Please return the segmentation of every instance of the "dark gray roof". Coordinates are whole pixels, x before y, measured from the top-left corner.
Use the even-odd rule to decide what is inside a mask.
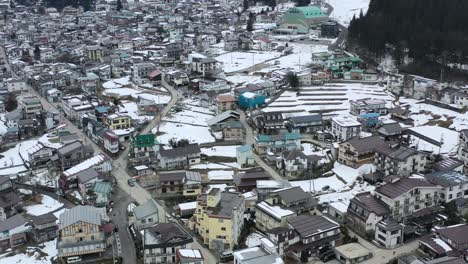
[[[32,215],[31,218],[32,221],[34,225],[41,225],[53,222],[54,224],[57,220],[57,217],[52,213],[47,213],[42,215],[36,216]]]
[[[427,246],[437,253],[441,255],[447,253],[447,250],[446,250],[433,239],[435,238],[431,235],[427,236],[426,236],[419,239],[420,243],[421,243]],[[451,251],[450,249],[449,251]]]
[[[150,235],[153,239],[146,239],[145,237],[145,242],[149,242],[149,244],[145,244],[145,248],[159,248],[174,247],[174,246],[187,244],[193,241],[192,237],[181,229],[179,226],[174,223],[160,223],[145,230],[145,236]]]
[[[389,136],[401,134],[403,130],[400,124],[398,123],[391,123],[389,124],[385,124],[381,126],[378,130],[379,133],[386,136]]]
[[[387,218],[383,220],[378,223],[378,226],[387,231],[394,231],[399,230],[403,228],[396,220],[391,217],[387,217]]]
[[[436,230],[437,233],[441,235],[441,236],[449,239],[456,244],[468,244],[468,235],[467,237],[468,231],[468,224],[465,224],[461,225],[457,225],[445,227]]]
[[[282,156],[283,156],[285,160],[294,160],[297,158],[303,159],[307,159],[307,157],[303,152],[302,150],[294,149],[292,150],[285,150],[282,152]]]
[[[234,208],[240,208],[244,202],[244,198],[240,193],[222,192],[220,201],[215,208],[208,208],[207,210],[211,211],[210,215],[214,215],[225,218],[231,218],[232,216],[232,212]]]
[[[400,147],[396,149],[390,148],[385,148],[383,149],[377,148],[376,151],[385,155],[393,159],[400,161],[406,161],[408,158],[418,154],[418,151],[414,149],[403,146],[400,146]]]
[[[295,123],[302,123],[317,122],[321,122],[322,120],[322,116],[318,114],[314,114],[316,115],[312,115],[298,116],[292,117],[290,118],[290,122]]]
[[[15,215],[3,221],[0,221],[0,233],[3,232],[8,231],[15,228],[25,224],[28,222],[22,215],[18,214]]]
[[[22,115],[22,113],[20,109],[18,108],[14,110],[5,114],[5,119],[8,120],[17,120],[21,119]]]
[[[425,178],[429,181],[435,184],[445,187],[457,186],[464,183],[468,182],[468,176],[465,175],[456,171],[451,170],[448,170],[444,171],[438,171],[425,175]]]
[[[82,171],[77,174],[76,175],[77,179],[78,178],[80,183],[84,183],[99,176],[99,173],[92,167],[87,169],[86,169]]]
[[[163,149],[160,150],[160,154],[162,157],[169,158],[181,157],[189,155],[197,154],[202,153],[198,144],[190,144],[183,147],[180,147],[172,149],[165,150]]]
[[[361,138],[357,136],[352,138],[345,142],[353,146],[358,152],[362,152],[375,151],[377,148],[381,151],[387,149],[387,150],[390,148],[388,144],[381,138],[378,136],[374,136],[362,138]]]
[[[57,152],[61,155],[65,155],[71,152],[75,151],[84,145],[79,141],[75,141],[62,147],[57,150]]]
[[[174,181],[175,182],[182,182],[186,175],[186,171],[175,171],[173,172],[160,172],[159,177],[160,182]]]
[[[357,204],[368,211],[380,216],[390,214],[390,210],[388,208],[382,201],[378,199],[369,192],[363,192],[365,193],[360,193],[355,196],[352,200],[352,202]]]
[[[301,237],[307,237],[327,231],[341,227],[339,224],[323,216],[312,215],[308,215],[304,214],[305,215],[300,215],[289,219],[288,222],[292,228],[293,228],[298,232]]]
[[[9,181],[11,181],[11,179],[9,177],[5,176],[0,176],[0,185],[1,185]]]
[[[280,197],[282,201],[283,201],[287,204],[295,203],[309,199],[311,196],[304,192],[301,187],[298,186],[285,189],[275,191]]]
[[[423,179],[404,178],[396,181],[397,182],[388,183],[376,189],[375,191],[392,199],[397,197],[415,188],[428,187],[435,187],[437,186]]]
[[[9,192],[8,192],[0,194],[0,207],[3,208],[12,206],[21,202],[22,200],[15,192],[11,191]]]

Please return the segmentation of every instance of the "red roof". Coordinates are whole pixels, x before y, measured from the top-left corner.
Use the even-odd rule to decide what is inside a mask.
[[[232,95],[222,94],[224,95],[219,95],[216,97],[216,101],[221,102],[234,102],[236,101],[234,97]]]

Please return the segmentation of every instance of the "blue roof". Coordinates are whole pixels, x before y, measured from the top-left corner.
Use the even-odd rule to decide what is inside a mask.
[[[360,117],[363,118],[376,118],[380,117],[380,114],[378,113],[367,113],[363,114],[360,114]]]
[[[99,113],[106,113],[108,112],[108,108],[104,106],[98,106],[97,108],[96,106],[96,111]]]
[[[302,139],[302,138],[301,134],[297,133],[282,133],[284,134],[272,135],[266,135],[262,134],[257,136],[257,142],[268,142],[282,140],[291,140]]]
[[[252,150],[252,149],[251,145],[244,145],[237,148],[238,153],[239,152],[246,152]]]

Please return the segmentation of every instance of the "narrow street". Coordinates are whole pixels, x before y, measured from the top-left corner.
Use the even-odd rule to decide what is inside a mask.
[[[253,146],[255,142],[255,136],[254,132],[251,127],[247,122],[246,118],[245,113],[244,111],[239,111],[240,113],[240,120],[243,125],[246,129],[246,144],[249,145]],[[261,167],[266,171],[272,176],[274,180],[284,180],[284,179],[275,169],[271,167],[263,161],[261,157],[259,156],[254,152],[255,162],[256,160],[257,165]]]

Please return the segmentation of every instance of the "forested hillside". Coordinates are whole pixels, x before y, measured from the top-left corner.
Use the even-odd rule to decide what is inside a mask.
[[[468,0],[371,0],[367,14],[356,17],[351,21],[349,28],[348,45],[352,47],[359,47],[365,49],[377,58],[386,51],[386,44],[391,44],[395,58],[399,63],[405,50],[409,56],[415,59],[415,63],[443,63],[447,62],[456,63],[466,63],[468,55]]]

